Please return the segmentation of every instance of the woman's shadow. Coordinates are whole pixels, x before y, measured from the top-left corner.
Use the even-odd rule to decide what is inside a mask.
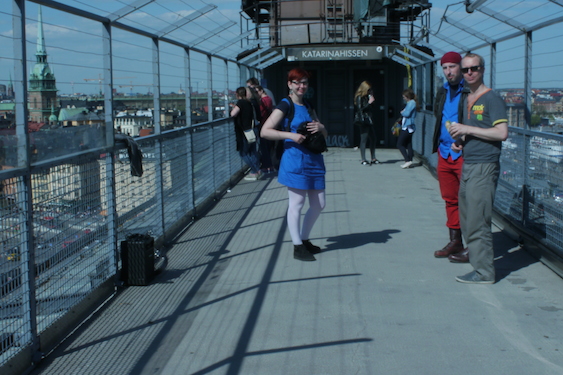
[[[391,234],[398,233],[401,231],[394,229],[392,230],[385,230],[373,232],[358,233],[354,233],[337,236],[329,237],[326,239],[327,243],[323,251],[341,250],[359,247],[368,244],[386,243],[387,241],[391,239]]]

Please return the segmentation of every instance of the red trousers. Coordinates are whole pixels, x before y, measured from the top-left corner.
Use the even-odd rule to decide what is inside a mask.
[[[438,161],[437,172],[440,189],[442,197],[445,202],[447,219],[446,226],[452,229],[460,229],[458,205],[458,195],[462,172],[463,158],[461,155],[455,162],[450,155],[446,160],[438,154]]]

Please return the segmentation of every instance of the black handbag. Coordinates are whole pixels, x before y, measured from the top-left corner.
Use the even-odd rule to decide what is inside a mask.
[[[327,151],[327,147],[326,140],[324,136],[321,132],[312,133],[307,130],[307,122],[302,122],[298,127],[296,131],[298,133],[306,136],[305,140],[301,144],[310,151],[316,154],[320,154],[323,152]]]

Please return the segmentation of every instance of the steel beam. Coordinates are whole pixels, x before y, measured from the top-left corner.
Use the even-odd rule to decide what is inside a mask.
[[[518,22],[513,19],[503,15],[490,9],[486,7],[481,7],[477,10],[484,14],[501,22],[519,30],[525,33],[526,27],[525,25]]]
[[[195,40],[194,42],[190,43],[190,48],[192,48],[206,40],[212,37],[229,28],[236,24],[234,21],[230,21],[225,24],[220,26],[213,30],[209,32],[205,35]]]
[[[242,33],[242,34],[222,45],[216,49],[211,52],[211,55],[215,54],[224,49],[245,38],[252,34],[253,32],[252,30]]]
[[[479,39],[480,39],[490,44],[494,42],[494,40],[481,33],[470,27],[465,25],[458,21],[452,22],[449,21],[447,17],[444,16],[443,18],[447,23],[456,28],[469,34],[471,34]]]
[[[201,9],[196,11],[185,17],[170,25],[166,28],[160,31],[159,37],[162,37],[192,21],[217,8],[217,6],[211,4]]]
[[[129,5],[127,5],[120,9],[106,16],[111,21],[109,22],[114,22],[134,12],[155,1],[156,0],[138,0],[133,3]]]

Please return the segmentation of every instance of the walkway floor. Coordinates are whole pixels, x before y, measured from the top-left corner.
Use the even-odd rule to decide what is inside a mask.
[[[332,149],[326,154],[327,176],[327,204],[313,232],[311,240],[325,249],[316,262],[294,261],[285,219],[287,192],[274,178],[253,182],[241,181],[207,214],[184,232],[169,252],[169,267],[147,287],[127,287],[43,362],[34,374],[78,375],[139,374],[263,374],[267,375],[308,374],[409,374],[563,374],[563,279],[533,258],[495,227],[497,283],[493,285],[459,284],[453,279],[472,270],[469,264],[453,264],[444,259],[435,259],[432,252],[447,243],[444,205],[435,179],[422,165],[403,171],[398,150],[377,150],[381,165],[360,166],[358,152],[350,149]]]

